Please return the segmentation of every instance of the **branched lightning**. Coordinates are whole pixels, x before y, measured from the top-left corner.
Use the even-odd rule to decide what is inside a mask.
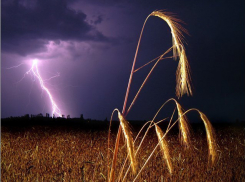
[[[32,74],[35,78],[37,78],[39,82],[42,89],[46,92],[49,97],[52,107],[52,116],[56,115],[60,117],[62,116],[61,112],[59,108],[55,102],[52,95],[51,94],[47,87],[45,87],[44,82],[44,81],[41,76],[38,69],[38,61],[39,60],[35,59],[32,61],[32,65],[30,69],[26,72],[24,76],[21,80],[28,74]],[[48,80],[55,77],[59,76],[59,74],[58,74],[54,76],[48,79]]]
[[[44,81],[48,81],[52,79],[60,76],[60,73],[58,73],[53,76],[47,79],[43,80]]]
[[[5,69],[10,69],[17,68],[24,64],[25,63],[21,63],[18,65],[7,68]]]

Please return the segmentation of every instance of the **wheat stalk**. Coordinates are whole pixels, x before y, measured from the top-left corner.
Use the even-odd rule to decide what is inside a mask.
[[[129,124],[128,123],[121,114],[122,113],[118,112],[118,117],[120,121],[120,124],[122,128],[123,133],[125,137],[127,145],[127,150],[130,160],[132,170],[134,174],[136,173],[137,165],[137,164],[134,151],[134,144],[132,134],[130,130]]]
[[[160,128],[157,124],[155,124],[155,129],[157,134],[158,140],[159,144],[160,142],[160,146],[163,156],[163,157],[165,160],[167,164],[169,172],[172,174],[172,164],[169,152],[168,141],[167,143],[166,137],[163,137],[164,135],[163,131]]]
[[[111,116],[109,129],[108,140],[108,151],[107,155],[108,161],[108,181],[114,181],[114,176],[116,164],[117,158],[115,154],[116,153],[118,152],[119,141],[119,137],[118,136],[116,142],[115,146],[114,155],[112,163],[112,166],[109,175],[109,149],[110,133],[110,129],[113,115],[116,110],[118,112],[118,116],[120,123],[120,127],[118,133],[119,134],[122,130],[126,140],[127,146],[127,152],[129,156],[130,160],[130,163],[133,173],[136,174],[137,164],[135,156],[134,144],[131,130],[130,129],[128,121],[126,121],[118,109],[114,109]],[[120,129],[121,128],[123,129]]]
[[[200,116],[204,123],[207,135],[207,141],[209,149],[209,155],[211,159],[213,164],[214,164],[215,161],[217,157],[217,152],[216,154],[217,149],[217,145],[215,139],[215,135],[214,130],[210,122],[204,113],[203,113],[199,111]]]
[[[176,100],[174,100],[177,106],[178,115],[179,119],[179,128],[181,135],[180,134],[181,138],[181,143],[185,145],[187,147],[189,147],[190,141],[190,133],[188,125],[187,118],[185,115],[183,115],[184,110],[183,109],[180,105]]]

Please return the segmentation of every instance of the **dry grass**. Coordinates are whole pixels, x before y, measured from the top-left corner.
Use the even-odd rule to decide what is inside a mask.
[[[1,182],[17,181],[88,181],[106,181],[107,167],[106,155],[107,151],[107,131],[94,132],[53,128],[45,127],[33,127],[26,130],[12,132],[2,127],[1,154]],[[161,151],[158,149],[148,163],[140,175],[137,181],[167,181],[245,181],[245,126],[233,128],[216,128],[216,135],[218,154],[217,164],[212,167],[207,166],[209,156],[205,155],[209,150],[206,141],[205,129],[193,128],[194,133],[191,138],[193,150],[184,150],[178,140],[178,133],[172,130],[167,137],[173,170],[172,175],[170,175],[166,163],[162,161]],[[153,129],[144,141],[138,155],[138,164],[140,168],[148,157],[151,152],[159,141]],[[116,174],[119,174],[119,170],[127,155],[127,151],[123,141],[120,142],[117,163]],[[132,181],[133,177],[131,170],[125,181]],[[112,131],[112,140],[116,139],[116,133]],[[110,148],[114,147],[112,142]],[[138,136],[141,140],[142,135]]]

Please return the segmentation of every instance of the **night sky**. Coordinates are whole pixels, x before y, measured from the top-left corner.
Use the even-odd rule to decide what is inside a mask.
[[[169,1],[165,0],[151,1],[138,0],[134,1],[113,0],[74,0],[70,1],[60,0],[1,0],[1,117],[20,116],[27,114],[51,113],[50,102],[46,92],[42,91],[38,81],[30,75],[23,76],[30,68],[33,59],[39,59],[39,71],[59,107],[64,115],[69,114],[73,117],[79,117],[82,113],[85,118],[100,119],[109,118],[114,108],[122,109],[126,89],[137,43],[142,26],[146,17],[154,10],[163,10],[174,13],[177,17],[185,22],[183,26],[188,30],[189,35],[185,34],[186,52],[191,69],[191,74],[193,89],[193,97],[185,95],[179,100],[184,109],[193,108],[198,108],[208,116],[211,121],[228,121],[245,120],[245,33],[245,2],[241,0],[227,1],[222,0],[212,1],[207,0],[195,1]],[[126,119],[150,120],[162,104],[171,97],[175,98],[175,74],[178,62],[171,59],[167,59],[160,62],[143,89]],[[136,65],[136,69],[166,51],[172,45],[171,32],[166,23],[157,17],[151,17],[147,22],[143,36]],[[128,103],[129,104],[153,63],[139,71],[134,76]],[[159,117],[170,117],[174,108],[174,103],[169,103]],[[191,121],[195,121],[196,114],[190,114]]]

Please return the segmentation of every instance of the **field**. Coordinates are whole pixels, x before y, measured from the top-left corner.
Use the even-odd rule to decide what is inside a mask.
[[[1,181],[5,182],[18,181],[106,181],[107,175],[107,147],[108,131],[107,124],[103,127],[94,128],[91,124],[85,128],[81,125],[71,126],[62,125],[58,126],[52,125],[28,125],[24,126],[2,125],[1,132]],[[174,170],[172,175],[169,174],[167,167],[161,156],[160,149],[157,150],[155,154],[139,177],[137,181],[245,181],[245,125],[227,125],[221,123],[214,125],[218,146],[218,159],[216,163],[213,167],[208,163],[208,149],[204,127],[201,125],[193,125],[191,138],[192,142],[192,147],[186,151],[180,144],[177,129],[175,128],[166,136],[170,146],[170,153]],[[149,155],[149,154],[157,143],[157,138],[155,132],[150,132],[137,158],[140,167]],[[123,139],[121,139],[119,149],[116,176],[117,177],[127,153],[125,144]],[[111,149],[113,149],[118,125],[118,123],[113,125],[111,144]],[[134,132],[133,135],[136,136],[139,127],[132,126]],[[130,172],[126,181],[132,181],[134,177]],[[162,129],[166,126],[161,126]]]

